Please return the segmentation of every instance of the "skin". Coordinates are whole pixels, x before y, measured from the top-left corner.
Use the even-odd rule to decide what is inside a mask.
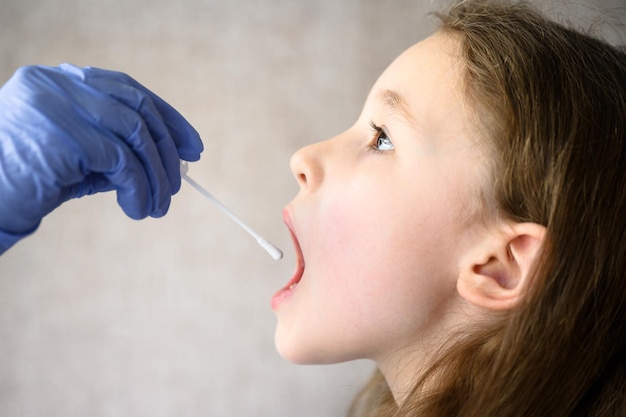
[[[457,40],[437,32],[400,55],[379,78],[367,99],[362,114],[352,127],[334,138],[305,147],[292,155],[291,168],[300,186],[299,194],[285,209],[285,220],[293,234],[297,255],[302,259],[291,282],[274,297],[273,305],[278,321],[275,338],[277,349],[284,358],[293,362],[310,364],[333,363],[357,359],[372,359],[382,371],[399,403],[432,353],[455,331],[474,320],[476,313],[456,290],[461,260],[485,233],[483,223],[478,221],[480,210],[478,191],[485,178],[484,156],[472,127],[470,112],[462,94]]]

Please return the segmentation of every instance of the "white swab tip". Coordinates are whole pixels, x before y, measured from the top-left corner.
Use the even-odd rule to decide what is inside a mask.
[[[266,240],[262,238],[261,238],[257,240],[257,241],[261,247],[263,247],[270,255],[273,259],[277,261],[281,259],[282,259],[283,255],[282,251],[271,243]]]

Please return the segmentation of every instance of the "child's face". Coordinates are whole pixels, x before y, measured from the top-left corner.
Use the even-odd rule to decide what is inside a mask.
[[[460,298],[456,290],[459,260],[479,230],[476,214],[483,155],[473,135],[460,85],[460,66],[457,57],[457,41],[445,35],[436,34],[406,51],[383,73],[373,88],[355,125],[339,136],[301,149],[292,158],[291,167],[300,186],[300,194],[285,208],[285,221],[293,231],[297,254],[301,250],[303,269],[298,267],[293,280],[272,299],[272,306],[278,317],[276,340],[278,350],[286,359],[301,363],[328,363],[363,358],[382,362],[407,346],[413,353],[427,347],[445,329],[458,323]],[[383,133],[377,132],[371,124],[382,128]]]

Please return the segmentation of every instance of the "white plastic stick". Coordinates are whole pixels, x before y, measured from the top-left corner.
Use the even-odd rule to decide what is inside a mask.
[[[188,169],[188,163],[182,160],[180,165],[181,173],[181,177],[200,193],[213,203],[223,212],[227,215],[248,233],[253,237],[254,237],[259,245],[268,252],[273,259],[280,260],[283,256],[282,251],[251,228],[226,207],[210,193],[187,175]]]

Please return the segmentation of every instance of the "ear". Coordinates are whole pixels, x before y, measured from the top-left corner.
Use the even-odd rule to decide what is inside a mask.
[[[505,310],[514,308],[521,300],[529,283],[533,266],[544,240],[545,232],[545,227],[534,223],[515,223],[504,226],[494,234],[485,235],[478,244],[463,258],[457,283],[457,290],[460,295],[472,304],[492,310]]]

